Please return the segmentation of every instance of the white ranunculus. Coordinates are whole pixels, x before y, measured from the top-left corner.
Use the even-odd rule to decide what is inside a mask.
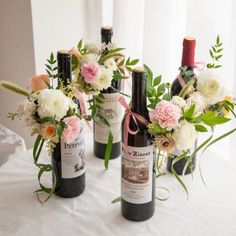
[[[104,61],[104,63],[105,67],[113,71],[116,71],[117,69],[117,65],[114,59],[115,58],[110,58]]]
[[[99,90],[107,89],[111,84],[112,77],[113,75],[113,71],[107,68],[103,67],[101,67],[101,73],[100,75],[93,84],[94,87]]]
[[[88,49],[89,53],[98,54],[100,54],[102,50],[103,46],[104,45],[100,42],[91,42],[86,44],[85,43],[85,48]]]
[[[20,120],[24,121],[26,126],[31,126],[31,124],[33,120],[32,116],[35,112],[36,111],[36,107],[35,103],[30,101],[27,99],[25,99],[25,100],[18,104],[18,106],[17,110],[18,116]]]
[[[195,104],[195,112],[194,110],[195,115],[199,115],[203,112],[206,107],[206,101],[205,99],[200,92],[195,92],[191,94],[190,94],[189,98],[187,100],[187,105],[188,109],[191,105]]]
[[[83,55],[80,61],[81,66],[84,64],[90,64],[97,63],[98,58],[97,55],[96,55],[92,53],[88,53],[90,54]]]
[[[181,108],[185,107],[186,105],[186,101],[182,98],[178,96],[173,96],[171,100],[172,103],[180,107]]]
[[[180,126],[174,129],[173,137],[176,143],[176,148],[181,151],[182,150],[186,150],[192,148],[193,145],[197,138],[197,132],[193,124],[189,123],[186,121],[182,121],[180,124]]]
[[[197,89],[205,98],[207,104],[212,105],[217,103],[218,102],[223,100],[226,93],[225,89],[222,83],[221,78],[218,74],[215,73],[211,70],[205,70],[198,76],[197,81]]]
[[[40,117],[40,118],[49,117],[55,117],[57,121],[58,120],[61,120],[66,114],[69,109],[69,100],[64,93],[60,90],[48,89],[43,89],[45,90],[41,90],[38,99],[38,113]]]

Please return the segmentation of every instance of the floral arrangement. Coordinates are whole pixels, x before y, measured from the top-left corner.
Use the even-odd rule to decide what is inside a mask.
[[[78,105],[73,99],[73,94],[69,88],[65,88],[61,83],[55,89],[50,86],[50,81],[49,77],[53,78],[57,78],[58,74],[53,74],[54,68],[51,66],[56,63],[56,61],[52,53],[48,61],[49,65],[46,64],[48,75],[42,75],[34,76],[30,79],[29,86],[29,91],[26,90],[16,85],[6,81],[1,81],[1,87],[25,96],[26,98],[18,104],[18,108],[16,113],[9,113],[9,118],[13,119],[17,117],[24,122],[25,126],[30,128],[32,135],[37,135],[37,136],[33,150],[33,156],[35,165],[39,168],[38,177],[40,188],[36,192],[45,192],[49,194],[47,200],[49,199],[55,188],[55,182],[51,188],[42,185],[41,180],[42,173],[52,171],[52,166],[49,164],[38,163],[39,156],[44,143],[46,140],[49,153],[50,155],[52,153],[57,143],[62,140],[66,143],[70,144],[77,138],[83,127],[82,117],[78,109]]]
[[[98,95],[102,91],[107,88],[111,86],[112,79],[116,80],[120,79],[129,78],[129,73],[132,69],[132,66],[138,63],[138,59],[132,60],[131,61],[129,57],[126,61],[124,54],[120,53],[125,49],[123,48],[118,48],[115,44],[109,43],[108,45],[104,43],[98,43],[100,42],[85,44],[83,47],[83,42],[84,41],[80,40],[76,49],[75,47],[71,49],[72,57],[72,65],[73,73],[75,76],[74,86],[81,92],[88,94],[94,95]]]
[[[123,79],[128,79],[133,66],[137,64],[139,60],[137,59],[131,60],[129,56],[126,60],[124,53],[123,55],[124,48],[117,47],[116,44],[112,43],[107,44],[98,42],[94,42],[83,45],[83,40],[81,39],[78,44],[76,48],[74,46],[71,50],[72,58],[72,70],[75,78],[71,86],[73,87],[73,91],[75,90],[80,93],[84,93],[87,95],[95,95],[88,99],[89,106],[89,110],[91,110],[91,115],[84,117],[87,119],[97,119],[106,126],[110,129],[108,137],[104,161],[105,168],[108,168],[112,145],[113,137],[109,122],[104,115],[102,115],[100,111],[104,100],[104,96],[102,92],[110,87],[115,91],[123,94],[122,91],[117,90],[113,85],[112,81],[117,81]]]
[[[173,167],[174,164],[184,158],[186,159],[186,164],[183,171],[183,176],[188,167],[192,170],[192,157],[200,150],[204,150],[213,144],[225,137],[236,131],[236,129],[231,130],[217,138],[213,139],[213,133],[215,126],[231,121],[230,113],[236,118],[234,111],[235,103],[232,97],[224,86],[219,75],[215,70],[220,67],[219,60],[222,56],[222,44],[218,35],[215,44],[210,51],[210,55],[213,60],[212,63],[207,64],[207,68],[205,68],[197,75],[185,67],[180,67],[180,75],[189,77],[189,81],[182,89],[179,95],[171,98],[169,90],[170,84],[161,83],[161,75],[154,79],[151,70],[146,66],[148,74],[147,96],[149,100],[149,106],[151,109],[149,115],[151,123],[147,125],[149,133],[155,136],[155,144],[159,152],[158,159],[158,169],[159,173],[163,164],[163,158],[160,162],[159,157],[167,154],[171,156],[175,148],[184,153],[173,160],[171,171],[187,192],[187,188],[175,171]],[[196,141],[199,132],[210,133],[209,138],[200,145],[191,153],[191,149]],[[168,91],[165,93],[166,88]]]

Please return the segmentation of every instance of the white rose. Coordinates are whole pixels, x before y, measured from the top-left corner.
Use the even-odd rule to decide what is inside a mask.
[[[38,99],[38,113],[40,117],[40,118],[49,117],[55,117],[57,121],[58,120],[61,120],[66,114],[69,109],[69,100],[62,91],[58,90],[50,89],[43,89],[45,90],[41,90]]]
[[[181,108],[185,107],[186,105],[186,101],[182,98],[178,96],[173,96],[171,100],[172,103],[180,107]]]
[[[104,63],[105,67],[113,71],[116,71],[117,69],[117,65],[114,59],[112,58],[110,58],[104,61]]]
[[[197,132],[193,124],[189,123],[186,121],[182,121],[180,124],[180,126],[174,129],[173,137],[176,143],[176,148],[181,151],[182,150],[186,150],[191,148],[194,144],[197,138]]]
[[[106,89],[109,87],[110,87],[113,74],[112,70],[109,69],[104,67],[101,67],[101,73],[100,75],[93,84],[94,87],[99,90]]]
[[[33,121],[33,116],[36,110],[36,106],[34,102],[32,102],[27,99],[25,99],[25,100],[18,104],[18,106],[17,110],[18,116],[20,120],[24,121],[26,126],[31,126],[31,125]]]
[[[89,53],[98,54],[100,54],[102,50],[103,46],[101,42],[92,42],[85,44],[85,48],[88,49]]]
[[[226,93],[225,94],[225,90],[220,80],[222,78],[211,70],[205,70],[198,76],[197,81],[197,90],[205,97],[206,101],[207,104],[212,105],[217,103],[218,102],[223,100]]]
[[[98,58],[97,55],[90,53],[89,54],[83,55],[80,61],[81,66],[84,64],[90,64],[97,63]]]
[[[191,94],[190,94],[189,98],[187,100],[187,107],[188,109],[191,105],[195,104],[195,109],[194,113],[197,115],[202,113],[206,107],[206,101],[205,99],[200,92],[195,92]]]

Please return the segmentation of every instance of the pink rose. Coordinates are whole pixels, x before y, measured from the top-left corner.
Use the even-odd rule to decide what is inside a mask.
[[[85,81],[88,83],[93,83],[100,74],[100,68],[98,64],[97,63],[87,64],[86,63],[84,64],[83,65],[81,69],[82,76],[83,76]]]
[[[62,137],[64,141],[68,144],[69,144],[75,141],[75,140],[78,136],[82,129],[82,126],[81,121],[78,117],[74,116],[70,116],[72,117],[68,117],[63,120],[67,126],[63,131]]]
[[[163,100],[157,104],[155,109],[150,110],[149,115],[150,119],[152,123],[157,124],[162,128],[171,128],[171,129],[176,127],[178,123],[179,119],[181,115],[181,111],[179,107],[176,105],[168,101]]]
[[[70,51],[71,54],[75,56],[75,57],[79,59],[80,57],[81,59],[81,54],[78,50],[77,48],[73,47]]]
[[[50,83],[49,78],[47,75],[43,74],[41,75],[37,75],[33,76],[30,80],[30,84],[29,85],[33,92],[38,91],[43,89],[48,88],[48,87],[47,83],[48,84]]]

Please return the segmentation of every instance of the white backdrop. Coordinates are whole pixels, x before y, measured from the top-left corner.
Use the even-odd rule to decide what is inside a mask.
[[[65,48],[69,49],[77,43],[79,39],[92,40],[100,39],[100,25],[113,25],[114,31],[114,39],[127,49],[127,53],[132,57],[139,57],[142,63],[148,64],[155,73],[162,74],[166,81],[172,81],[178,72],[181,59],[183,37],[188,34],[195,36],[197,40],[196,61],[209,61],[208,49],[219,33],[224,43],[224,53],[223,62],[224,66],[220,71],[223,81],[232,91],[236,91],[236,82],[235,78],[236,72],[236,25],[236,2],[231,0],[117,0],[22,0],[0,0],[0,22],[5,22],[0,25],[1,36],[11,31],[10,35],[0,39],[1,51],[2,58],[8,58],[7,63],[0,63],[0,78],[15,81],[25,86],[29,77],[34,73],[44,73],[44,63],[51,50],[55,52],[59,49]],[[16,104],[16,99],[11,99],[7,93],[1,91],[0,100],[1,122],[22,134],[29,147],[32,143],[21,126],[12,126],[5,116],[7,110],[14,111]],[[222,142],[214,147],[215,151],[228,156],[231,144],[235,143],[235,137]],[[20,51],[23,56],[21,51],[30,51],[30,55],[26,54],[28,61],[20,60],[14,60],[13,68],[10,55]],[[218,132],[231,128],[227,125]],[[18,45],[14,48],[10,47],[12,44]],[[7,98],[8,107],[4,104]],[[13,25],[17,22],[17,26]]]

